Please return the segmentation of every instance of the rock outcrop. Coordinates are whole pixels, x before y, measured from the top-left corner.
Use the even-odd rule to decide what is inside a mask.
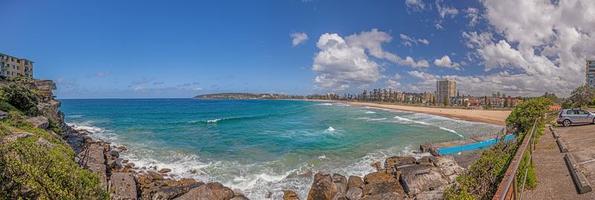
[[[344,176],[337,174],[330,175],[321,173],[316,174],[310,190],[308,194],[308,199],[327,199],[332,200],[341,199],[356,200],[363,199],[367,200],[386,199],[390,200],[413,199],[425,200],[426,199],[441,199],[445,189],[450,184],[454,183],[454,179],[464,170],[456,162],[453,157],[448,156],[440,157],[435,157],[427,153],[417,158],[412,156],[395,156],[387,158],[384,163],[384,168],[379,168],[374,172],[365,175],[363,179],[357,176],[350,176],[347,180]]]
[[[117,172],[111,174],[109,184],[110,197],[113,199],[124,200],[137,200],[137,191],[136,182],[134,177],[132,173],[126,172]]]

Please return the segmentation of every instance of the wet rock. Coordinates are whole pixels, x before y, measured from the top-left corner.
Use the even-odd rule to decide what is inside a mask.
[[[119,156],[119,151],[115,150],[111,150],[110,152],[110,156],[114,158],[119,158],[120,154]]]
[[[234,192],[230,189],[226,187],[219,183],[213,182],[215,183],[211,183],[205,184],[193,189],[177,198],[174,199],[179,200],[192,200],[199,199],[220,200],[229,200],[234,197]]]
[[[116,172],[111,175],[110,181],[110,198],[115,199],[128,200],[137,199],[137,192],[136,183],[134,177],[131,173],[126,173]]]
[[[34,127],[42,129],[48,129],[49,125],[49,122],[47,118],[42,116],[35,116],[37,117],[32,117],[27,119],[26,121],[32,124],[33,126]]]
[[[339,199],[343,197],[345,197],[347,190],[347,185],[348,183],[346,177],[342,175],[338,174],[333,174],[332,178],[335,185],[337,189],[337,194],[335,195],[335,199]]]
[[[386,199],[390,199],[398,197],[402,198],[405,196],[404,191],[398,180],[392,174],[385,172],[375,172],[369,174],[364,177],[364,181],[365,185],[363,187],[363,191],[364,199],[372,199],[376,197],[386,197]]]
[[[431,148],[432,148],[431,144],[422,144],[421,146],[420,144],[420,149],[418,149],[422,152],[420,153],[429,153]]]
[[[424,191],[430,191],[442,186],[446,185],[450,182],[443,177],[438,168],[429,166],[421,165],[415,165],[413,166],[408,166],[400,169],[401,173],[400,181],[405,191],[410,195],[415,195]]]
[[[313,183],[312,183],[307,199],[310,200],[331,200],[337,193],[337,188],[335,184],[333,182],[331,175],[319,172],[315,174]]]
[[[111,169],[115,170],[119,170],[123,168],[124,168],[123,162],[122,164],[123,159],[119,158],[117,159],[116,159],[112,161],[111,161],[109,165]]]
[[[284,193],[283,198],[283,200],[299,200],[298,194],[293,191],[289,190],[284,190],[283,193]]]
[[[394,157],[390,157],[385,160],[385,169],[386,169],[390,172],[394,172],[395,170],[401,166],[407,165],[416,164],[416,159],[412,156],[392,156]]]
[[[121,152],[127,151],[127,148],[124,146],[118,146],[117,149]]]
[[[163,168],[157,172],[162,173],[168,173],[172,171],[171,169],[167,168]]]

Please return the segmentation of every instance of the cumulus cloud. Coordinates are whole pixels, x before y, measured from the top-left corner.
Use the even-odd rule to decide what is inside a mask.
[[[568,0],[560,1],[526,0],[522,1],[510,0],[485,0],[481,2],[485,8],[484,16],[490,27],[484,31],[463,33],[467,47],[474,49],[477,56],[484,61],[486,71],[495,71],[495,74],[475,77],[484,80],[483,87],[488,88],[489,81],[508,89],[516,89],[518,93],[526,95],[538,95],[548,91],[567,96],[571,90],[584,82],[585,59],[595,57],[595,18],[595,1]]]
[[[402,84],[398,81],[402,78],[401,77],[398,73],[395,73],[394,75],[386,80],[386,84],[388,88],[395,89],[399,88],[401,85]]]
[[[451,68],[455,69],[459,69],[460,65],[461,64],[451,61],[450,57],[448,55],[444,55],[443,57],[434,60],[434,65],[438,66],[439,67]]]
[[[406,0],[405,3],[406,7],[413,10],[424,10],[426,7],[426,5],[423,0]]]
[[[296,32],[291,34],[290,35],[290,36],[292,40],[292,46],[297,46],[303,43],[308,40],[308,35],[306,33],[302,32]]]
[[[319,51],[314,58],[312,69],[316,74],[314,82],[319,86],[323,88],[329,88],[339,90],[346,89],[353,85],[363,85],[373,83],[382,78],[380,65],[374,60],[385,60],[398,65],[408,66],[416,68],[429,66],[428,61],[424,60],[415,61],[411,56],[404,59],[397,55],[386,51],[382,47],[382,45],[391,41],[392,37],[388,34],[373,28],[372,30],[350,35],[344,38],[335,33],[326,33],[321,35],[317,43]]]
[[[401,43],[405,46],[411,47],[412,45],[420,43],[422,44],[429,45],[429,40],[421,38],[414,38],[409,36],[405,34],[400,34]]]

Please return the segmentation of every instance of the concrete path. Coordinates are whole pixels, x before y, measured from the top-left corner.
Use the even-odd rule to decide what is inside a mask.
[[[578,194],[577,190],[573,182],[572,178],[564,160],[564,154],[560,152],[555,139],[549,129],[546,128],[544,135],[540,137],[539,142],[533,155],[538,179],[538,186],[533,190],[524,192],[522,199],[537,200],[543,200],[550,199],[554,200],[573,199],[595,199],[595,192],[592,192],[584,194]],[[564,138],[564,133],[557,128],[554,129]],[[575,127],[559,129],[568,129],[563,132],[570,131],[574,131]],[[595,143],[589,147],[595,149]],[[595,126],[589,126],[594,130],[595,130]],[[572,146],[572,144],[567,145]]]

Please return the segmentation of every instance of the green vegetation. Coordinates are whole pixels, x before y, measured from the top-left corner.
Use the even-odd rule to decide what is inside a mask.
[[[108,199],[107,193],[101,188],[98,177],[91,172],[78,166],[74,159],[75,153],[58,135],[35,127],[26,121],[27,115],[32,116],[39,114],[37,110],[38,96],[27,84],[15,81],[8,83],[0,89],[0,109],[9,112],[8,118],[0,120],[0,200],[9,199]],[[52,128],[59,131],[55,123]]]
[[[527,133],[531,130],[536,119],[537,121],[535,133],[537,137],[543,133],[545,122],[543,118],[552,102],[549,98],[540,97],[538,98],[530,99],[516,106],[506,121],[508,127],[512,128],[517,134],[517,141],[505,142],[500,142],[494,146],[482,152],[480,158],[473,163],[463,174],[456,179],[456,183],[445,191],[444,199],[491,199],[495,192],[504,174],[518,147],[522,142]],[[519,168],[516,181],[519,186],[523,184],[526,170],[527,176],[525,184],[525,188],[530,189],[535,188],[537,181],[534,166],[530,161],[528,154],[525,154]]]
[[[573,91],[572,92],[570,97],[566,99],[566,100],[562,105],[563,108],[575,108],[580,107],[595,106],[595,88],[591,88],[587,85],[582,85],[584,86],[580,86]]]

